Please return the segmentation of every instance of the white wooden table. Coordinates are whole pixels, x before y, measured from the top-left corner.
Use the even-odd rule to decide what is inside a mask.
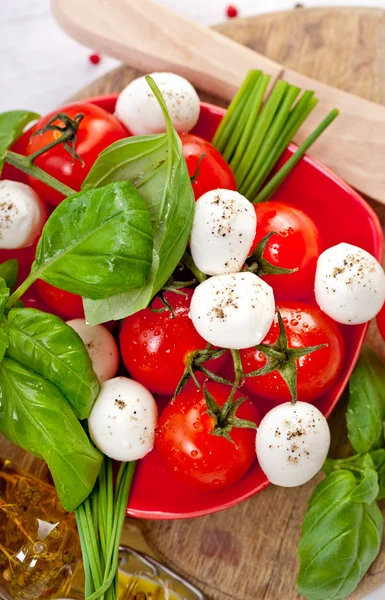
[[[76,91],[119,64],[116,60],[103,56],[99,65],[93,65],[88,61],[93,49],[85,48],[71,39],[58,28],[50,12],[50,0],[0,0],[0,112],[13,109],[32,109],[42,114],[58,106]],[[226,19],[226,8],[230,3],[237,7],[240,16],[244,16],[293,8],[298,2],[307,7],[327,5],[370,6],[385,8],[385,0],[247,0],[157,0],[166,6],[207,26]],[[368,596],[364,600],[385,600],[385,586]]]

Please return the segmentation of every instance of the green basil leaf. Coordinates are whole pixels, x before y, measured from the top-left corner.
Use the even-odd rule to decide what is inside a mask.
[[[366,454],[363,456],[358,457],[355,463],[355,469],[359,470],[355,472],[356,477],[359,482],[357,487],[351,495],[351,500],[358,503],[363,502],[370,504],[378,498],[379,491],[378,474],[374,467],[374,463],[370,454]]]
[[[2,361],[9,344],[9,341],[8,336],[4,328],[5,327],[0,326],[0,362]]]
[[[154,296],[165,284],[177,266],[186,248],[192,224],[195,203],[192,188],[182,150],[180,138],[173,128],[160,92],[149,82],[163,110],[167,126],[167,134],[137,138],[129,138],[117,142],[101,153],[83,184],[85,188],[98,186],[115,180],[129,180],[135,185],[147,204],[152,220],[154,235],[154,242],[152,268],[143,287],[125,292],[104,300],[96,301],[85,299],[84,304],[87,322],[92,325],[126,317],[146,307]]]
[[[17,281],[19,266],[18,260],[14,259],[10,259],[0,264],[0,277],[4,279],[11,292],[15,288]]]
[[[162,185],[167,175],[167,162],[168,140],[167,133],[153,135],[128,137],[113,143],[100,153],[82,185],[82,190],[96,189],[112,182],[129,181],[138,189],[142,188],[149,192],[140,195],[147,196],[146,202],[153,217],[156,218],[158,213],[159,193],[163,192]],[[150,184],[157,192],[156,197],[150,197]],[[159,190],[154,186],[157,178],[161,185]]]
[[[322,469],[327,475],[335,471],[344,470],[350,470],[356,477],[358,485],[351,497],[354,502],[365,502],[369,504],[378,498],[379,490],[379,485],[377,472],[371,454],[355,455],[346,459],[327,459]]]
[[[370,348],[365,348],[362,352],[356,367],[351,377],[349,385],[349,399],[347,415],[347,422],[349,439],[356,453],[362,454],[382,446],[384,442],[385,395],[385,366],[375,353]]]
[[[340,470],[330,474],[318,485],[309,502],[309,507],[304,520],[298,552],[301,561],[301,565],[297,581],[299,593],[309,600],[342,600],[353,592],[364,575],[377,556],[381,545],[383,530],[383,517],[375,501],[371,503],[359,501],[353,501],[351,497],[357,496],[357,488],[361,485],[352,471]]]
[[[373,463],[378,475],[379,492],[377,498],[378,500],[385,498],[385,449],[379,449],[371,452],[371,456]]]
[[[87,498],[93,488],[102,463],[102,455],[91,443],[64,396],[55,385],[11,359],[6,357],[0,365],[0,431],[12,442],[46,461],[52,475],[60,501],[65,509],[72,512]]]
[[[18,138],[27,124],[38,119],[40,115],[36,113],[27,111],[12,111],[0,114],[0,176],[2,171],[4,163],[4,157],[6,152]]]
[[[105,298],[131,288],[136,288],[143,285],[150,270],[152,261],[153,240],[151,220],[145,203],[133,185],[128,182],[112,183],[100,189],[77,193],[63,201],[54,211],[44,227],[36,251],[36,257],[31,270],[31,281],[40,278],[57,287],[90,298]]]
[[[4,316],[4,312],[9,299],[10,291],[5,280],[4,279],[0,277],[0,320],[2,320]]]
[[[83,342],[76,332],[58,317],[32,308],[13,309],[9,312],[7,329],[9,337],[9,347],[7,351],[8,356],[55,384],[67,399],[78,418],[83,419],[88,417],[99,391],[99,382],[93,370],[89,356]]]
[[[379,449],[363,456],[357,455],[343,459],[327,459],[324,464],[323,471],[327,475],[340,470],[348,470],[353,472],[361,483],[359,484],[352,497],[353,501],[365,501],[369,503],[376,499],[381,499],[385,493],[385,449]]]

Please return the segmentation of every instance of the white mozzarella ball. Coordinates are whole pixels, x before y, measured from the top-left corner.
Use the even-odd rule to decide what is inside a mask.
[[[141,384],[131,379],[124,377],[117,377],[102,383],[99,394],[93,407],[88,422],[90,435],[98,449],[111,458],[120,461],[134,461],[142,458],[153,449],[157,419],[157,406],[151,393]]]
[[[15,249],[27,247],[33,244],[37,238],[47,218],[47,212],[44,205],[34,190],[29,186],[19,182],[8,180],[2,180],[0,183],[0,249]]]
[[[369,321],[379,312],[385,301],[385,277],[384,270],[374,257],[363,249],[347,243],[341,243],[324,251],[318,259],[315,280],[315,290],[316,300],[320,308],[329,316],[339,323],[355,325]]]
[[[148,84],[144,76],[131,82],[119,95],[116,106],[115,113],[117,117],[130,131],[134,135],[143,135],[163,133],[166,129],[165,120],[158,102]],[[188,132],[194,127],[198,120],[200,112],[200,100],[193,86],[184,78],[173,73],[155,72],[151,76],[161,91],[174,128],[180,133]]]
[[[326,419],[316,407],[306,402],[287,402],[276,407],[269,411],[262,420],[258,428],[256,439],[256,450],[259,464],[271,483],[285,487],[293,487],[301,485],[308,481],[321,469],[329,451],[330,443],[330,431]]]
[[[275,308],[274,297],[272,288],[256,275],[249,272],[241,272],[236,274],[215,276],[208,279],[199,285],[194,291],[190,307],[190,316],[197,331],[208,343],[224,348],[237,349],[248,348],[262,342],[270,328],[274,318]]]
[[[119,353],[116,341],[110,332],[103,325],[88,326],[85,319],[78,318],[67,321],[67,324],[78,333],[86,348],[91,360],[93,369],[100,382],[103,382],[115,376],[117,372],[119,364]]]
[[[216,189],[208,192],[201,196],[195,204],[195,213],[190,241],[191,254],[196,265],[203,273],[210,275],[219,275],[238,272],[242,267],[248,255],[256,233],[257,219],[253,205],[243,196],[235,191],[223,189]]]

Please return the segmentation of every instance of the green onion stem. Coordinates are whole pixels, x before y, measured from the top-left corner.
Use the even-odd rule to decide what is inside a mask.
[[[237,172],[237,168],[244,154],[249,147],[253,147],[253,153],[256,154],[258,150],[258,134],[256,134],[256,130],[262,119],[258,117],[263,101],[270,79],[270,77],[264,75],[260,80],[259,86],[255,89],[255,93],[251,97],[250,108],[247,112],[247,121],[246,125],[243,129],[242,135],[236,148],[234,155],[231,160],[231,167],[234,172]]]
[[[262,74],[260,70],[250,70],[230,105],[219,126],[215,134],[212,142],[221,153],[225,145],[231,132],[232,127],[228,127],[229,124],[238,113],[240,104],[242,105],[246,99],[252,88]]]
[[[243,170],[240,173],[241,184],[245,187],[255,178],[255,174],[258,174],[264,164],[287,121],[291,108],[299,93],[300,89],[293,86],[289,86],[286,91],[276,115],[268,130],[262,133],[262,141],[260,144],[260,150],[257,156],[252,160],[245,158]]]
[[[256,203],[268,200],[274,193],[288,175],[310,147],[333,121],[338,116],[339,112],[336,108],[329,113],[329,114],[305,141],[292,156],[274,176],[256,197],[254,203]]]
[[[266,134],[274,118],[288,87],[287,83],[283,81],[278,81],[274,87],[261,112],[257,119],[252,137],[249,146],[238,170],[235,169],[237,184],[241,191],[243,181],[254,162],[258,154],[260,148],[263,143]]]
[[[92,570],[96,589],[101,585],[102,577],[102,572],[99,557],[98,547],[91,509],[90,501],[89,496],[84,502],[84,509],[87,522],[88,534],[88,539],[89,537],[91,551],[94,558],[93,564],[94,568]]]
[[[89,596],[93,593],[94,589],[92,585],[93,580],[91,574],[89,556],[87,548],[87,544],[85,539],[80,509],[78,509],[75,514],[82,552],[84,569],[85,573],[85,597]]]
[[[263,184],[282,153],[300,126],[309,108],[315,100],[313,98],[313,92],[305,92],[290,112],[284,126],[274,140],[270,140],[269,145],[269,152],[264,154],[263,160],[258,160],[252,167],[243,183],[241,194],[242,193],[251,200]]]
[[[307,105],[303,111],[297,115],[295,119],[291,122],[289,118],[288,123],[276,142],[270,154],[265,163],[261,168],[260,172],[256,176],[255,181],[251,184],[246,193],[248,198],[253,199],[260,190],[278,161],[302,124],[316,105],[318,101],[317,99],[312,97],[308,101]]]
[[[235,117],[233,123],[233,128],[230,136],[222,153],[225,159],[230,163],[236,150],[241,142],[241,139],[245,132],[249,129],[248,124],[250,118],[255,124],[255,121],[258,117],[258,113],[263,100],[263,98],[270,80],[270,76],[266,75],[261,75],[250,90],[244,104],[241,109],[240,114]]]
[[[105,457],[97,482],[91,494],[76,511],[76,517],[83,557],[85,576],[85,600],[117,600],[118,596],[118,576],[117,578],[120,539],[125,517],[129,494],[135,467],[135,463],[121,463],[114,490],[113,481],[112,461]]]
[[[114,514],[112,532],[108,545],[105,563],[105,567],[102,585],[97,585],[94,593],[90,596],[85,600],[97,600],[107,593],[106,600],[114,600],[116,593],[113,583],[116,576],[118,565],[119,547],[121,532],[123,527],[127,504],[135,467],[135,463],[122,463],[120,468],[115,486],[115,497],[113,510]]]

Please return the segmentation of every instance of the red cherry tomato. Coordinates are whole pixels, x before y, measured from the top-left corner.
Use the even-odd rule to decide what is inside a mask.
[[[198,389],[192,384],[188,384],[175,399],[165,409],[159,418],[156,436],[156,448],[168,467],[178,479],[190,486],[213,490],[227,486],[241,479],[255,460],[255,430],[251,428],[246,429],[233,427],[229,434],[235,443],[213,434],[215,423],[214,418],[208,414],[205,400],[202,389]],[[231,388],[226,385],[210,382],[205,385],[219,406],[223,406],[229,395]],[[246,399],[236,411],[236,417],[259,423],[260,419],[256,408],[250,400]],[[234,398],[235,400],[245,395],[237,391]]]
[[[129,317],[124,320],[120,335],[120,346],[122,358],[125,365],[132,377],[143,384],[154,393],[168,395],[174,394],[191,353],[197,350],[204,350],[208,344],[196,331],[189,316],[189,308],[193,291],[187,288],[182,290],[183,295],[172,292],[165,292],[165,299],[172,306],[175,316],[168,310],[161,312],[154,312],[148,307]],[[204,363],[204,367],[216,373],[227,359],[224,355],[214,360],[210,360]],[[165,308],[158,297],[153,304],[153,308],[158,309]]]
[[[80,318],[84,318],[84,310],[81,296],[62,290],[51,285],[42,280],[37,280],[36,284],[38,293],[45,303],[54,313],[64,317],[67,319]]]
[[[72,164],[71,156],[61,144],[51,149],[40,156],[34,161],[36,165],[57,179],[76,191],[80,190],[81,185],[101,151],[114,142],[128,136],[127,129],[112,115],[101,108],[90,103],[79,102],[56,110],[40,119],[19,142],[18,149],[24,154],[30,155],[60,137],[60,131],[49,131],[31,138],[31,134],[44,127],[51,118],[59,112],[63,112],[73,118],[80,113],[84,115],[78,129],[75,150],[82,159],[84,164],[77,160]],[[57,205],[63,200],[63,196],[58,192],[29,176],[30,183],[39,196],[51,204]],[[58,120],[56,124],[63,124]],[[24,145],[24,151],[20,146]]]
[[[384,305],[380,312],[377,316],[377,323],[381,334],[384,340],[385,340],[385,303]]]
[[[337,380],[342,367],[344,352],[343,338],[335,322],[315,306],[291,302],[278,305],[285,326],[289,348],[301,348],[326,344],[326,346],[296,360],[297,370],[297,388],[298,400],[312,402],[328,391]],[[278,371],[260,376],[245,378],[245,387],[250,394],[254,394],[266,399],[276,401],[280,403],[291,400],[289,388]],[[243,366],[245,374],[252,372],[263,367],[266,363],[266,357],[254,347],[240,351]],[[272,326],[263,342],[265,344],[271,344],[277,342],[279,331],[277,314]]]
[[[37,291],[36,281],[25,293],[21,298],[25,308],[34,308],[46,312],[50,313],[52,312],[49,307],[45,304]]]
[[[250,253],[254,250],[257,244],[268,234],[273,231],[282,235],[272,235],[262,256],[274,266],[293,269],[298,267],[298,271],[290,274],[270,275],[263,275],[262,278],[273,287],[276,300],[295,300],[302,299],[311,300],[313,293],[314,281],[317,259],[322,250],[320,234],[314,222],[300,209],[278,201],[270,201],[254,205],[257,218],[257,224],[256,235]]]
[[[235,179],[230,167],[221,154],[211,143],[197,136],[190,134],[181,134],[182,147],[184,158],[185,158],[190,178],[196,174],[199,164],[199,171],[195,179],[192,183],[195,199],[197,199],[206,192],[217,188],[236,190],[236,184]],[[200,164],[199,161],[203,154],[205,155]]]

